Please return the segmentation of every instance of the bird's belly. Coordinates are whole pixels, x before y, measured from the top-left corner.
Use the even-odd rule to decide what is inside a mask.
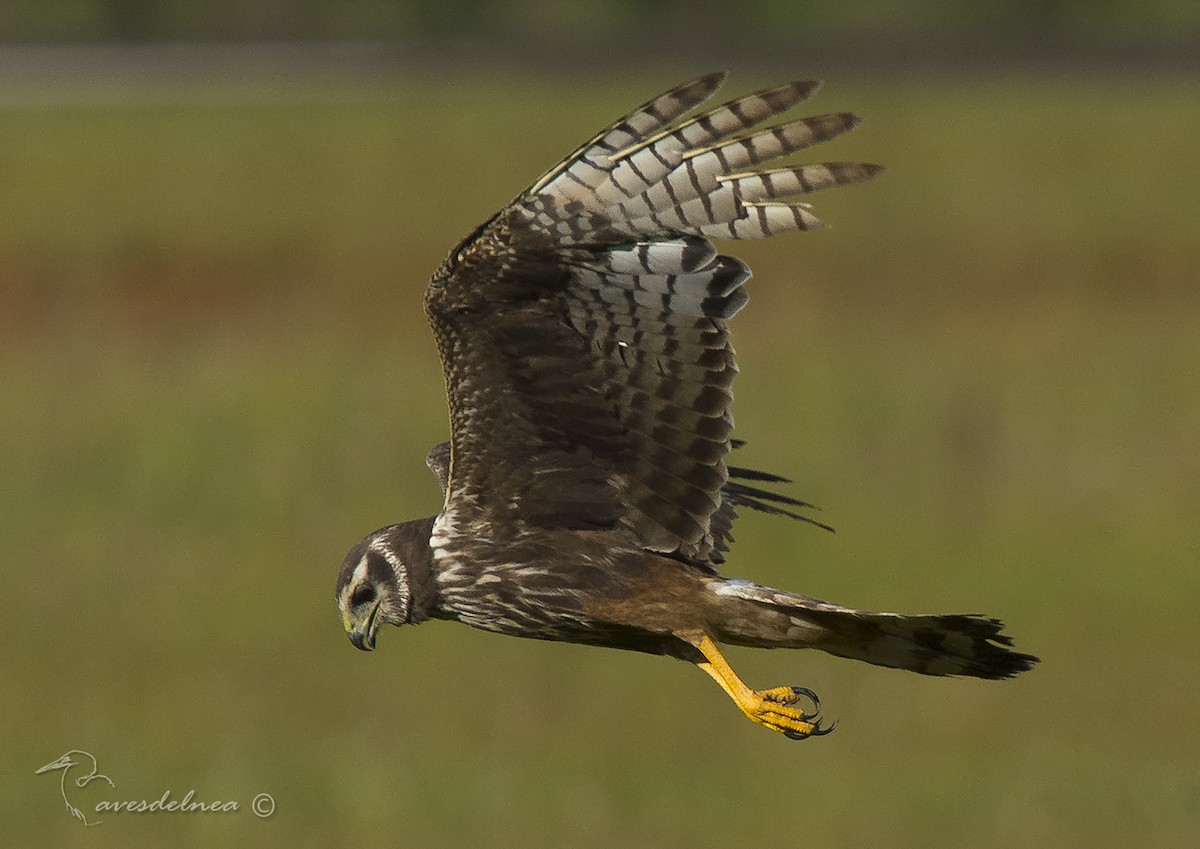
[[[548,567],[529,563],[479,563],[464,557],[446,558],[441,564],[437,577],[440,613],[474,627],[507,634],[546,639],[571,639],[566,635],[595,628],[598,623],[590,621],[578,594]]]
[[[685,657],[692,648],[677,635],[696,628],[688,604],[675,605],[680,564],[639,551],[616,552],[609,548],[600,553],[581,549],[564,558],[564,549],[557,546],[547,551],[519,553],[526,556],[481,561],[464,552],[443,550],[436,570],[439,599],[438,616],[457,620],[480,629],[529,638],[589,644]],[[657,580],[657,564],[676,580]],[[493,556],[505,553],[505,549],[480,549]]]

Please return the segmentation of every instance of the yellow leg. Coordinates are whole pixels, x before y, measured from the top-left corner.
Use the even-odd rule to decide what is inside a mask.
[[[806,714],[792,706],[803,697],[810,698],[819,709],[816,697],[810,690],[796,687],[779,687],[758,691],[751,689],[736,674],[710,638],[705,634],[697,647],[707,660],[697,665],[715,679],[746,716],[755,722],[773,730],[780,732],[793,739],[803,739],[828,733],[834,727],[822,728],[816,714]]]

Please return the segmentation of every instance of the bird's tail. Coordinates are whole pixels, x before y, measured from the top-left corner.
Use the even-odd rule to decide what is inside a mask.
[[[1039,658],[1011,650],[1012,639],[1001,632],[1004,625],[998,620],[977,615],[908,615],[857,610],[735,579],[718,581],[712,588],[722,599],[716,621],[711,623],[716,639],[729,644],[774,648],[818,648],[831,654],[929,675],[962,675],[990,679],[1008,678],[1031,668]]]

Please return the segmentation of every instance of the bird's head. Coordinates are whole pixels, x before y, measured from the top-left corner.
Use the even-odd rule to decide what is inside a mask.
[[[354,546],[347,555],[341,567],[337,581],[336,594],[343,624],[351,642],[359,649],[367,651],[374,649],[377,632],[381,624],[401,625],[410,621],[411,601],[409,569],[404,556],[407,525],[394,525],[376,531]]]

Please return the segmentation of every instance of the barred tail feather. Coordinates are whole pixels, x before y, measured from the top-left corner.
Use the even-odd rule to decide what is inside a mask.
[[[972,614],[938,615],[911,615],[856,610],[732,578],[714,583],[715,594],[741,603],[737,612],[714,624],[717,639],[731,644],[761,647],[816,648],[835,655],[934,676],[968,676],[989,679],[1009,678],[1030,669],[1039,658],[1012,650],[1012,638],[1002,633],[1003,624],[999,620]],[[734,630],[720,627],[724,623],[738,623]]]
[[[987,679],[1010,678],[1033,667],[1039,658],[1011,650],[1012,638],[1002,633],[1003,623],[999,620],[974,614],[960,615],[908,615],[885,613],[856,612],[850,640],[835,640],[823,648],[830,653],[883,666],[905,669],[928,675],[962,675]]]

